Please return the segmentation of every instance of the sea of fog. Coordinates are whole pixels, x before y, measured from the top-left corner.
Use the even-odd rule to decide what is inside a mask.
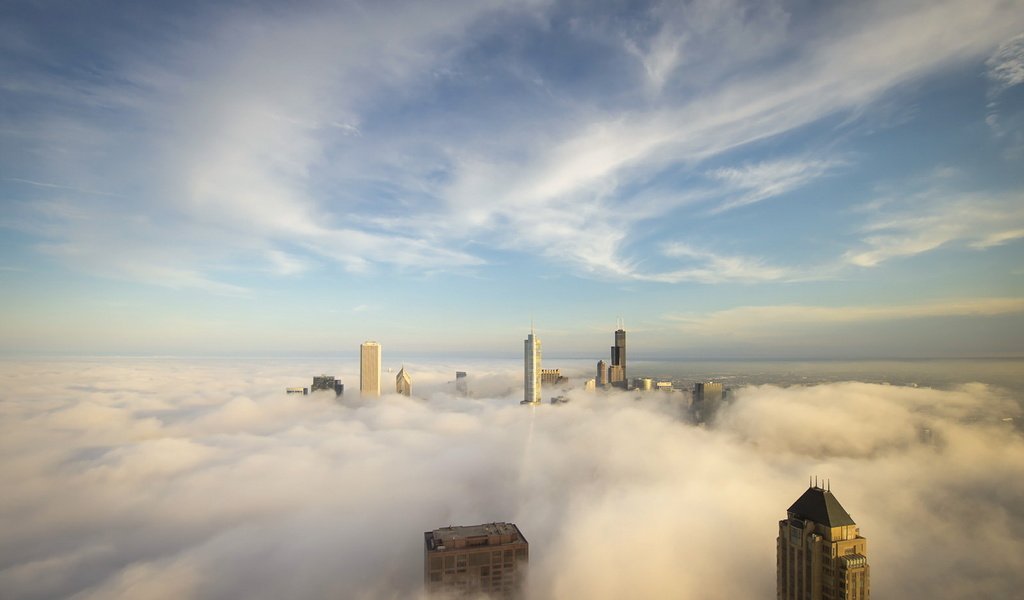
[[[686,419],[686,394],[586,393],[579,387],[595,370],[592,359],[544,359],[569,378],[566,404],[523,407],[521,361],[474,359],[455,362],[384,354],[385,391],[402,365],[413,375],[413,397],[358,398],[358,363],[353,359],[99,358],[0,360],[0,598],[417,598],[422,595],[422,531],[452,524],[516,522],[531,544],[527,598],[771,598],[775,588],[775,540],[779,521],[813,475],[830,480],[832,490],[866,535],[874,596],[894,598],[1011,598],[1024,589],[1024,438],[1021,433],[1024,360],[629,362],[629,374],[673,381],[684,389],[696,381],[718,380],[732,389],[712,422],[697,426]],[[346,394],[285,395],[285,387],[306,386],[319,373],[341,376]],[[469,397],[454,395],[454,371],[468,371]]]

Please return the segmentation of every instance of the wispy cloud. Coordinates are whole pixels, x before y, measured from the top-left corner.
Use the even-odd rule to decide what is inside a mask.
[[[748,283],[780,280],[793,275],[787,269],[766,265],[762,259],[748,257],[724,255],[704,250],[698,250],[686,244],[676,242],[664,245],[662,249],[665,256],[679,260],[688,265],[682,268],[645,276],[638,276],[638,278],[671,283],[690,281],[705,283],[740,282]]]
[[[275,274],[287,275],[315,262],[334,262],[356,273],[381,267],[462,271],[486,264],[493,251],[526,252],[588,276],[661,281],[774,280],[785,276],[757,261],[691,253],[684,258],[701,264],[681,270],[645,271],[650,258],[637,251],[648,223],[692,209],[693,193],[645,194],[658,178],[709,178],[722,186],[725,197],[713,211],[732,210],[792,191],[846,164],[836,159],[806,156],[727,163],[729,152],[784,135],[838,113],[861,111],[897,87],[957,64],[990,56],[994,41],[1019,33],[1024,17],[1001,1],[874,2],[822,12],[816,35],[774,3],[757,8],[741,2],[664,3],[621,19],[602,14],[573,18],[556,42],[576,51],[599,52],[622,71],[589,86],[570,78],[540,77],[549,62],[518,41],[522,32],[555,42],[552,25],[565,7],[542,2],[410,4],[399,10],[373,5],[297,10],[287,15],[255,8],[216,10],[180,25],[187,34],[92,48],[104,70],[98,74],[20,68],[6,88],[27,107],[19,121],[18,143],[46,159],[37,167],[61,181],[83,182],[81,190],[105,189],[121,200],[116,206],[75,195],[79,211],[122,216],[119,220],[89,219],[86,227],[58,227],[48,246],[68,245],[63,260],[87,255],[92,273],[106,263],[119,273],[146,273],[148,252],[135,251],[146,241],[123,242],[126,220],[154,220],[166,228],[152,243],[163,251],[169,239],[199,240],[208,253],[170,253],[164,261],[201,281],[227,277],[232,268],[252,268],[251,253],[267,257]],[[1016,81],[1011,60],[996,68],[1001,81]],[[39,39],[22,52],[49,52]],[[724,166],[709,170],[700,165],[711,157]],[[25,182],[49,181],[26,170]],[[1013,229],[985,232],[994,241]],[[506,49],[499,57],[487,53],[491,45]],[[638,84],[655,93],[634,94]]]
[[[754,203],[784,194],[803,186],[815,179],[822,177],[832,170],[843,165],[844,161],[833,159],[792,158],[782,160],[715,169],[708,172],[707,176],[726,185],[724,192],[727,198],[714,209],[715,213]]]
[[[743,336],[758,335],[766,333],[784,334],[789,328],[830,324],[851,324],[880,321],[890,321],[936,317],[989,316],[1024,313],[1024,299],[1010,297],[949,299],[913,304],[828,306],[796,305],[745,306],[697,315],[670,315],[666,318],[677,324],[682,330],[696,334]]]
[[[984,249],[1011,242],[1024,236],[1024,199],[1016,192],[1003,195],[957,194],[933,189],[906,197],[873,204],[876,213],[864,228],[860,247],[846,252],[845,259],[848,263],[863,267],[873,267],[892,259],[915,256],[959,241],[974,249]]]

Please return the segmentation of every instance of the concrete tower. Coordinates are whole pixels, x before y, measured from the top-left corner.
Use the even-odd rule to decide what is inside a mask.
[[[536,338],[532,326],[531,331],[524,343],[524,399],[523,403],[530,404],[538,404],[541,400],[541,344],[540,340]]]
[[[360,348],[360,391],[362,395],[376,396],[380,396],[381,390],[381,345],[374,341],[365,341]]]
[[[869,569],[867,562],[867,540],[861,536],[858,527],[851,517],[827,488],[820,488],[815,481],[787,511],[787,518],[779,522],[779,535],[777,539],[777,600],[870,600]]]
[[[403,366],[398,373],[396,377],[396,393],[411,397],[411,378],[406,371]]]

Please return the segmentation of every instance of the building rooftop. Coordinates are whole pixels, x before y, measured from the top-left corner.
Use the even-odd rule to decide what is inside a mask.
[[[852,518],[830,491],[816,486],[808,488],[800,498],[788,509],[788,513],[797,518],[810,520],[829,527],[856,525]]]
[[[450,526],[437,529],[425,533],[426,546],[428,551],[474,546],[495,546],[526,541],[515,524],[502,522],[496,522],[478,525],[466,526]]]

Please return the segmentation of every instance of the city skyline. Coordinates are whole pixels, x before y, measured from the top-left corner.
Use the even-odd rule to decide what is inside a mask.
[[[581,8],[566,2],[298,4],[285,13],[260,2],[41,5],[17,0],[4,4],[5,42],[0,49],[6,84],[0,97],[0,287],[0,355],[308,355],[332,353],[374,336],[415,353],[507,353],[526,315],[534,315],[550,348],[583,357],[606,345],[610,314],[627,318],[632,343],[652,357],[847,357],[1024,356],[1024,76],[1024,15],[1013,2],[940,0],[841,3],[653,2]]]

